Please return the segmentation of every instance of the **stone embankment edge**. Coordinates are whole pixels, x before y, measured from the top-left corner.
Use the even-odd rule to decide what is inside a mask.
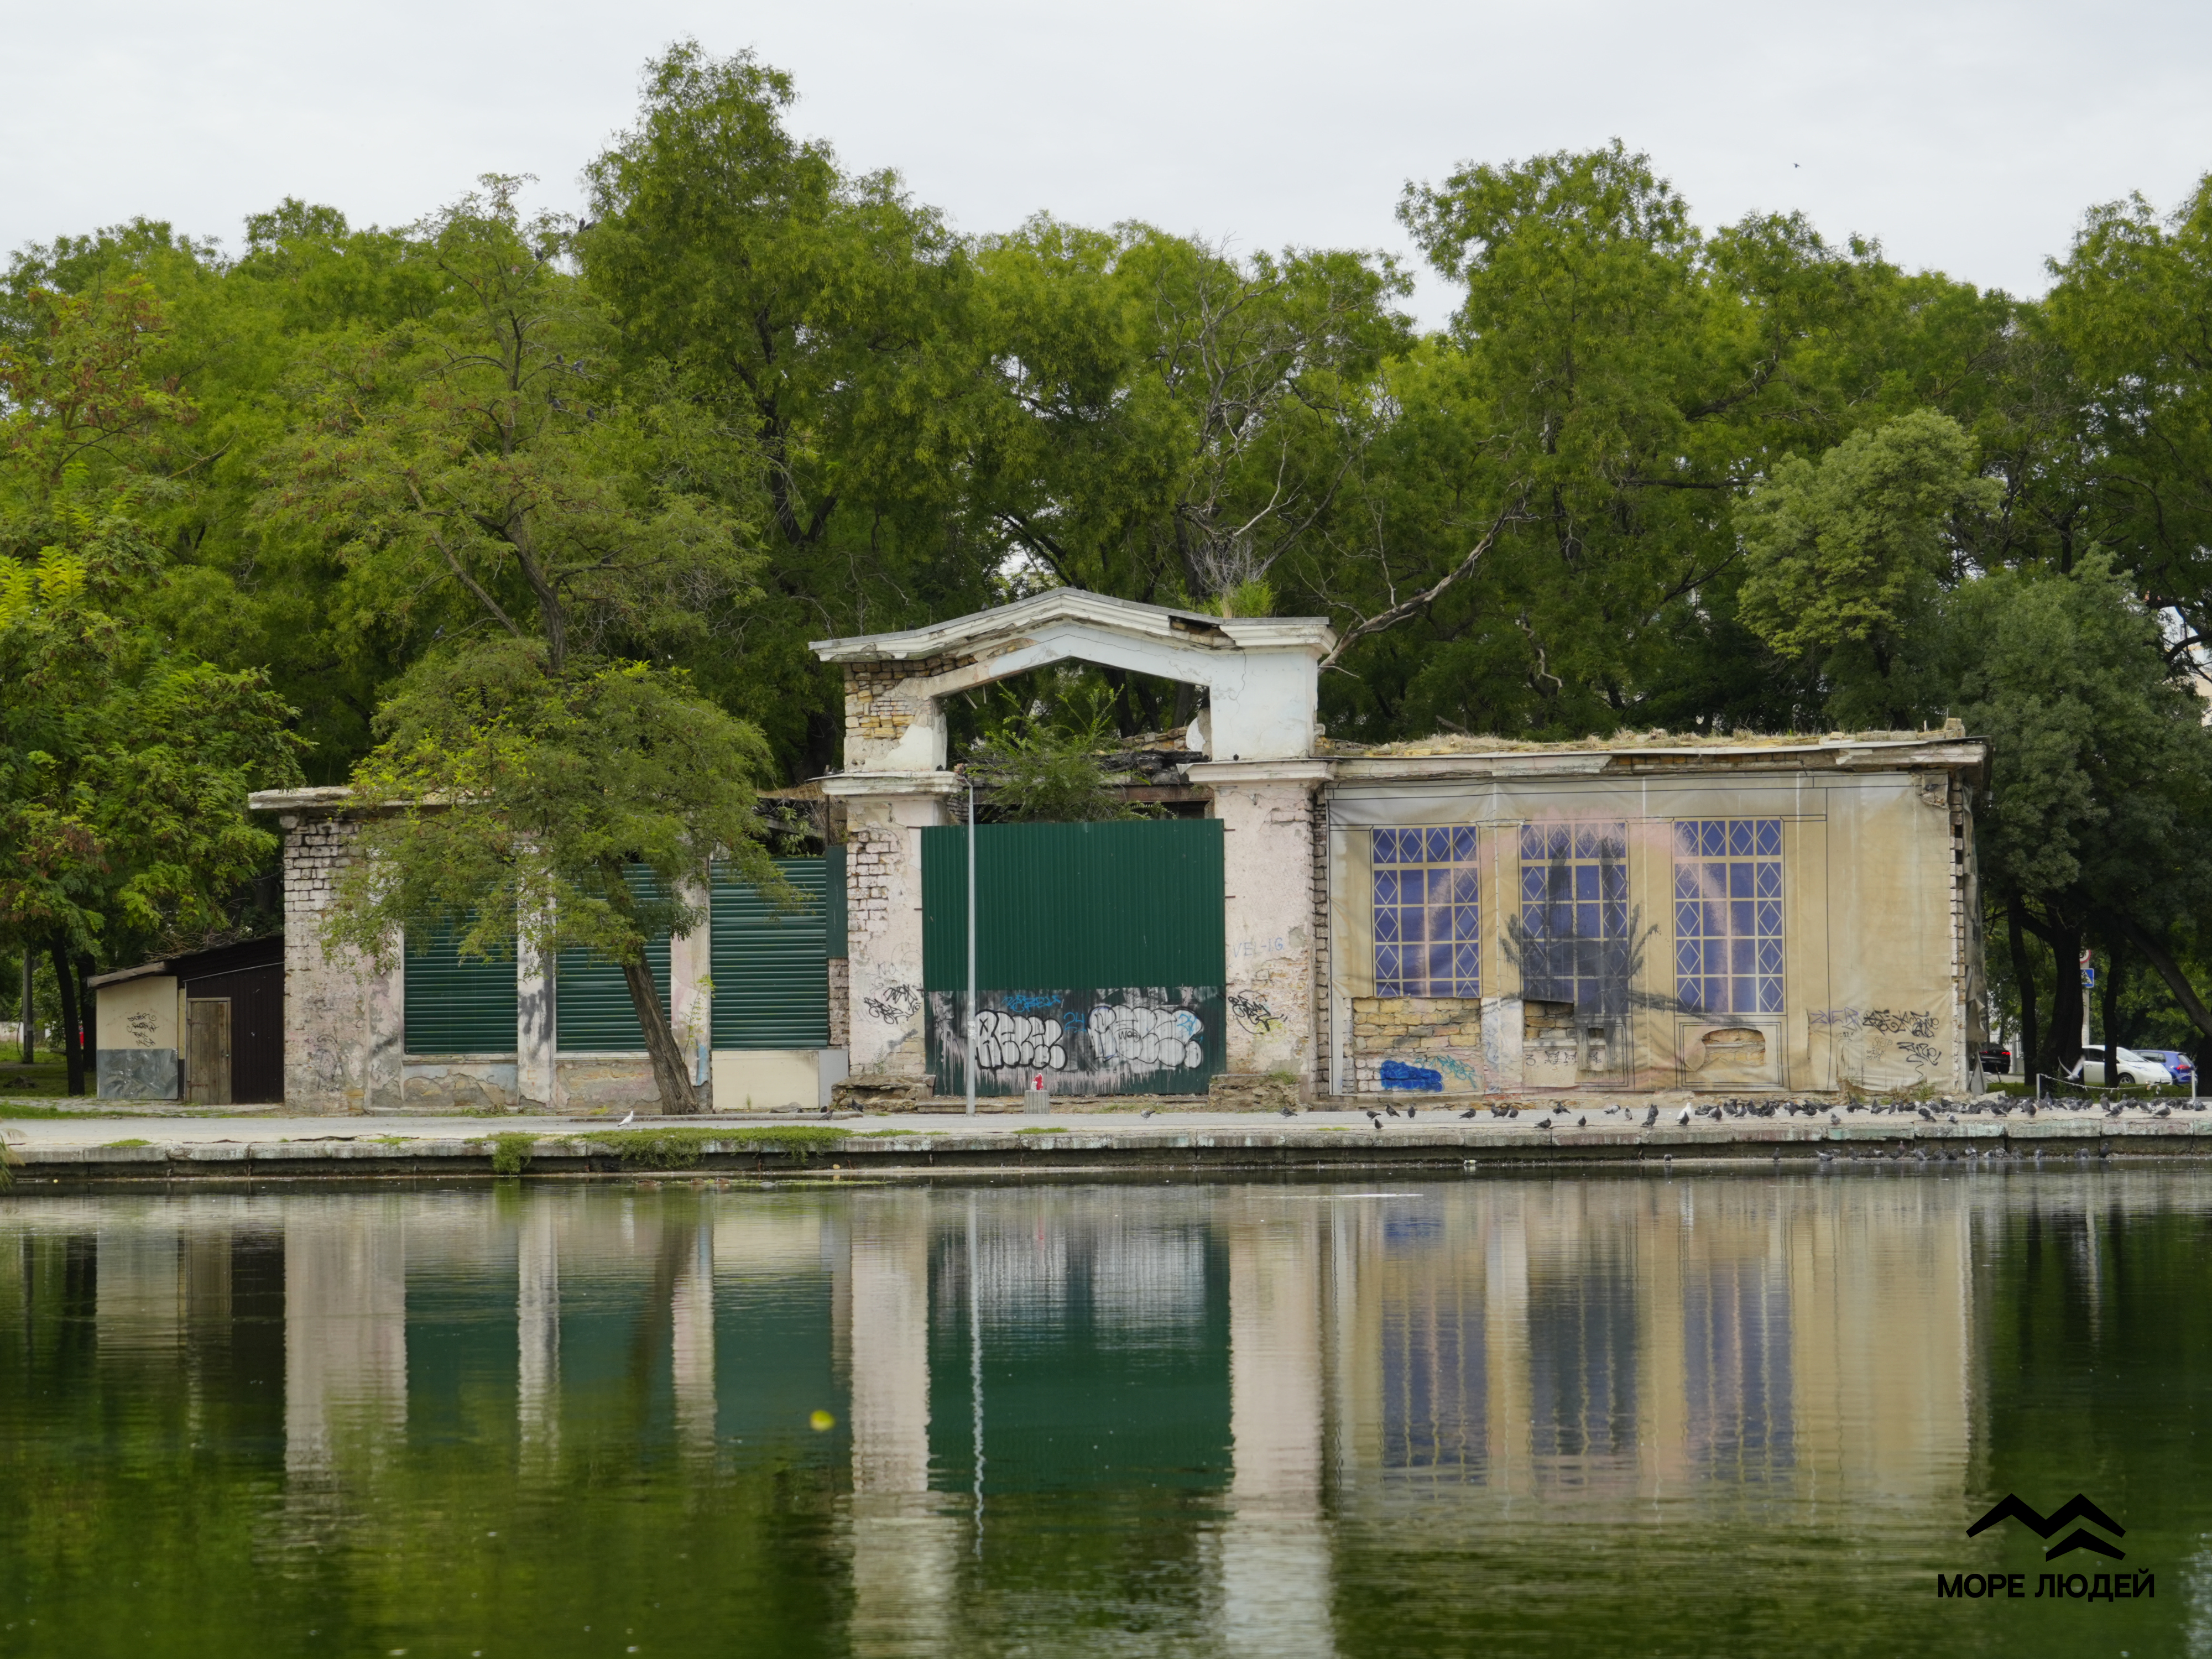
[[[2212,1157],[2212,1120],[1895,1125],[1709,1126],[1547,1131],[1535,1129],[1240,1130],[860,1136],[803,1147],[750,1141],[742,1131],[699,1145],[697,1159],[677,1168],[626,1161],[617,1150],[572,1137],[541,1137],[531,1144],[528,1176],[752,1174],[927,1175],[1407,1169],[1744,1166],[1784,1162],[1829,1170],[1887,1164],[1912,1166],[1970,1161]],[[15,1186],[100,1180],[447,1178],[494,1175],[490,1141],[456,1138],[393,1142],[194,1142],[129,1146],[33,1145],[14,1149]]]

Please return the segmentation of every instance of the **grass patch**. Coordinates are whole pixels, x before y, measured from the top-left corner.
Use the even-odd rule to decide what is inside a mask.
[[[1035,1126],[1018,1127],[1012,1132],[1018,1135],[1042,1135],[1065,1133],[1070,1131],[1064,1126]]]
[[[907,1128],[884,1128],[865,1132],[854,1138],[878,1139],[918,1135],[925,1132]]]
[[[526,1132],[509,1132],[489,1137],[493,1172],[501,1176],[518,1176],[525,1172],[530,1164],[537,1135]]]
[[[0,1102],[0,1118],[29,1120],[57,1120],[91,1115],[87,1113],[62,1108],[32,1105],[13,1101]]]
[[[696,1165],[710,1145],[732,1152],[787,1152],[806,1158],[814,1152],[839,1145],[850,1138],[845,1131],[829,1126],[770,1126],[755,1128],[738,1128],[719,1126],[679,1126],[587,1133],[573,1139],[612,1152],[623,1164],[659,1168],[688,1168]]]
[[[108,1148],[123,1148],[148,1146],[154,1144],[144,1138],[130,1138],[103,1143],[103,1146]]]

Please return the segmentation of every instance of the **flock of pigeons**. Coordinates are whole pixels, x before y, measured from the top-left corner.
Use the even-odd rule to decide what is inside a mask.
[[[1731,1099],[1681,1107],[1674,1115],[1676,1123],[1686,1127],[1702,1117],[1717,1123],[1731,1119],[1765,1118],[1802,1115],[1816,1120],[1824,1111],[1830,1125],[1841,1125],[1846,1115],[1864,1114],[1870,1118],[1913,1116],[1929,1123],[1959,1124],[1962,1116],[1990,1115],[2002,1118],[2018,1111],[2033,1119],[2041,1110],[2076,1115],[2094,1112],[2117,1121],[2128,1108],[2120,1101],[2100,1103],[2084,1098],[2016,1099],[2007,1096],[1960,1101],[1944,1097],[1930,1102],[1849,1103],[1838,1109],[1826,1103],[1791,1099],[1767,1100]],[[2140,1103],[2148,1118],[2168,1119],[2177,1107],[2185,1113],[2212,1109],[2212,1101],[2192,1100],[2156,1103]],[[1498,1103],[1470,1107],[1455,1114],[1461,1120],[1473,1120],[1486,1113],[1493,1118],[1519,1120],[1524,1107]],[[1386,1101],[1382,1114],[1364,1108],[1373,1130],[1381,1132],[1386,1116],[1415,1121],[1419,1109],[1409,1103],[1401,1114],[1396,1104]],[[1596,1113],[1601,1118],[1620,1116],[1626,1125],[1634,1126],[1635,1107],[1610,1104]],[[1555,1109],[1539,1119],[1534,1127],[1543,1130],[1565,1124],[1566,1112]],[[1661,1117],[1661,1108],[1652,1103],[1644,1109],[1641,1127],[1654,1127]],[[1590,1114],[1577,1114],[1573,1127],[1588,1127]],[[1294,1109],[1284,1108],[1283,1116],[1296,1116]]]

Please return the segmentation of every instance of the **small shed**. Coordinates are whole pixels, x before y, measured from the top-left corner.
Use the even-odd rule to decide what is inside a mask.
[[[97,1091],[102,1099],[184,1100],[207,1105],[278,1103],[283,1099],[283,938],[277,936],[166,957],[89,980],[95,999]]]

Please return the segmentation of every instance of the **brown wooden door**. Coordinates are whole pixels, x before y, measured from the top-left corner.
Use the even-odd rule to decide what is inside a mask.
[[[185,1063],[186,1099],[194,1103],[221,1105],[232,1103],[229,1000],[206,999],[188,1000]]]

